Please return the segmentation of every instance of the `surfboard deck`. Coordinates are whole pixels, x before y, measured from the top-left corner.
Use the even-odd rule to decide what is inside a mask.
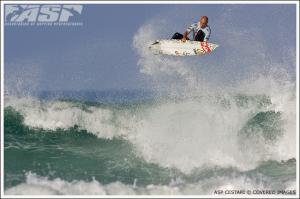
[[[172,40],[157,40],[150,45],[149,48],[154,54],[160,54],[178,56],[196,56],[208,54],[215,50],[219,45],[211,43],[206,42],[192,41],[186,40],[188,41],[184,42],[180,40],[170,39]]]

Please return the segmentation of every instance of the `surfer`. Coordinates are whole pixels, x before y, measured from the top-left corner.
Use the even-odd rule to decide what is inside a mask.
[[[198,23],[195,23],[191,24],[183,34],[176,32],[172,37],[172,39],[180,39],[184,42],[187,40],[189,40],[188,36],[192,31],[193,33],[193,40],[195,41],[199,41],[203,42],[204,41],[208,41],[210,36],[211,31],[209,26],[208,25],[208,17],[206,16],[201,16],[201,17]]]

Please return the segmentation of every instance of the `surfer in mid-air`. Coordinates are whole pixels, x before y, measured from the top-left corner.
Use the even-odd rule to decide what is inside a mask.
[[[171,39],[167,39],[157,40],[153,43],[149,45],[149,49],[155,54],[160,54],[178,56],[187,56],[202,55],[209,54],[219,46],[218,44],[208,43],[208,41],[210,38],[211,31],[208,25],[208,17],[202,16],[199,20],[199,22],[190,25],[183,34],[176,32]],[[191,37],[188,37],[190,33],[193,33]],[[192,41],[186,41],[188,40],[194,40]]]
[[[202,42],[204,41],[208,41],[210,36],[211,31],[209,26],[208,25],[208,17],[206,16],[202,16],[199,21],[200,22],[191,24],[183,34],[176,32],[172,37],[172,39],[176,39],[180,40],[180,39],[184,42],[187,40],[189,40],[188,36],[192,31],[193,35],[193,40]]]

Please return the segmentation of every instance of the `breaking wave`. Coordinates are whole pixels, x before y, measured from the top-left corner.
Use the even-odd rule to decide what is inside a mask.
[[[277,85],[280,96],[271,96],[259,93],[243,94],[239,93],[210,96],[196,96],[185,98],[162,98],[154,102],[140,103],[128,105],[89,105],[82,102],[70,101],[43,101],[32,99],[6,97],[5,102],[5,107],[11,107],[19,112],[24,118],[24,124],[32,128],[37,128],[55,131],[59,129],[68,129],[76,126],[93,134],[100,138],[110,139],[121,137],[132,143],[140,156],[150,162],[154,162],[164,167],[174,167],[188,173],[194,169],[206,165],[214,165],[226,167],[231,166],[243,170],[254,169],[260,161],[273,160],[287,160],[296,156],[295,121],[296,115],[295,110],[295,98],[293,93],[294,87],[286,85],[282,86]],[[261,86],[263,80],[257,80]],[[268,84],[275,84],[275,82],[268,82]]]

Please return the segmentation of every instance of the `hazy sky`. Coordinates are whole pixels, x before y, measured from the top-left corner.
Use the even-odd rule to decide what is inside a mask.
[[[98,90],[127,88],[131,89],[148,87],[144,77],[139,71],[138,56],[133,47],[133,37],[141,26],[151,20],[167,20],[169,29],[164,31],[164,37],[170,37],[176,31],[182,32],[189,24],[195,21],[202,15],[207,15],[212,31],[211,42],[220,44],[220,49],[207,58],[197,58],[205,64],[213,61],[214,63],[228,61],[228,59],[236,60],[235,56],[241,57],[238,61],[242,62],[242,56],[254,56],[247,51],[242,54],[237,54],[256,41],[264,48],[264,59],[275,61],[279,63],[288,63],[284,61],[289,53],[285,52],[295,50],[296,12],[296,5],[203,5],[196,5],[84,5],[79,21],[83,22],[83,26],[72,27],[68,26],[51,27],[41,26],[15,27],[5,26],[5,78],[20,77],[26,86],[34,86],[39,90]],[[227,41],[233,42],[238,49],[232,50]],[[285,67],[292,72],[295,66],[292,64]],[[232,66],[231,70],[244,70]],[[244,39],[251,43],[244,44]]]

